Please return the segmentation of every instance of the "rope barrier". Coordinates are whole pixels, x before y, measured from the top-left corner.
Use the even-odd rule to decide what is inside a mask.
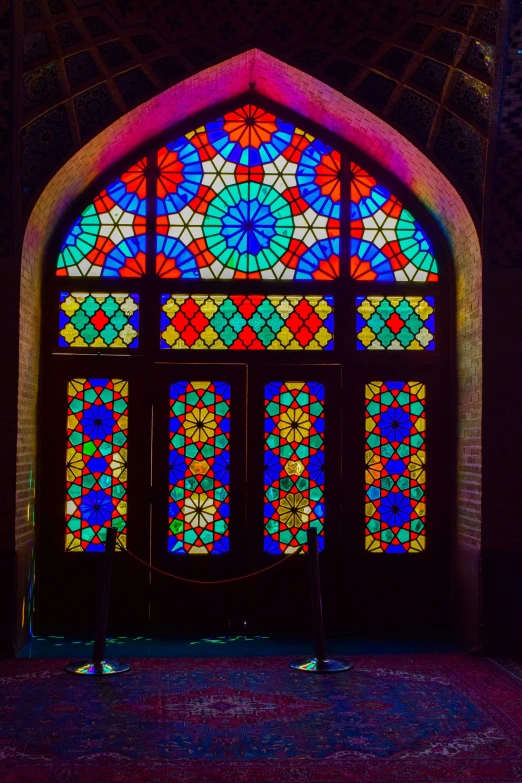
[[[284,563],[303,550],[303,546],[298,547],[295,551],[283,559],[260,570],[252,573],[237,577],[227,579],[210,581],[195,580],[182,577],[162,570],[143,560],[129,550],[124,548],[118,543],[118,548],[145,566],[149,569],[158,573],[176,580],[188,583],[206,585],[215,585],[241,581],[264,573]]]

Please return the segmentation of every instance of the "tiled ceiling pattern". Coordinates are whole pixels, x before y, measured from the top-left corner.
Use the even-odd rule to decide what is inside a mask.
[[[522,223],[521,219],[522,197],[522,2],[512,2],[506,23],[507,31],[504,53],[505,59],[502,74],[497,73],[495,87],[499,86],[500,100],[495,155],[491,156],[493,164],[489,173],[491,185],[489,189],[486,210],[491,226],[487,234],[489,254],[494,265],[522,267]]]
[[[325,82],[391,123],[429,156],[453,181],[481,217],[490,100],[500,0],[464,4],[455,0],[317,0],[186,0],[179,2],[144,0],[107,0],[102,4],[86,0],[24,0],[25,33],[22,102],[23,201],[27,205],[66,158],[120,115],[193,73],[255,46]]]

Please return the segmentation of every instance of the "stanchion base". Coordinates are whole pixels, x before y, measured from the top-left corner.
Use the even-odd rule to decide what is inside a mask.
[[[130,670],[131,666],[127,663],[122,663],[112,660],[105,660],[100,662],[86,661],[75,661],[65,666],[64,670],[69,673],[80,675],[102,676],[119,674]]]
[[[325,673],[351,670],[354,664],[333,659],[325,659],[323,660],[315,658],[314,658],[303,661],[289,663],[291,668],[303,671],[310,672]]]

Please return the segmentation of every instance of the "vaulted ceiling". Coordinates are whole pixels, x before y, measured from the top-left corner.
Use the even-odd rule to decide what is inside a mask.
[[[481,213],[500,0],[470,4],[447,0],[291,0],[193,0],[175,1],[107,0],[102,4],[84,0],[24,0],[24,42],[22,88],[22,198],[27,207],[55,170],[83,144],[126,111],[194,73],[255,46],[325,82],[391,123],[430,157],[451,178],[479,218]]]

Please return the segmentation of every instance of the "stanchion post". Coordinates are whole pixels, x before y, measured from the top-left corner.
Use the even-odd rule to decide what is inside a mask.
[[[130,670],[130,664],[124,664],[111,660],[105,660],[105,651],[113,565],[117,533],[116,528],[107,528],[103,561],[103,572],[100,596],[97,606],[96,627],[92,661],[72,662],[65,667],[65,671],[69,673],[100,676],[117,674]]]
[[[312,609],[315,656],[318,661],[323,661],[327,659],[324,632],[320,578],[317,532],[316,528],[309,528],[307,532],[308,551],[310,574],[311,597]]]
[[[103,564],[103,572],[101,596],[101,600],[97,608],[97,617],[95,639],[93,649],[93,661],[96,665],[104,660],[108,620],[108,616],[111,584],[117,532],[115,528],[107,528]]]
[[[326,673],[336,671],[346,671],[352,669],[354,664],[327,658],[324,630],[320,576],[318,542],[317,528],[311,526],[307,531],[307,538],[310,576],[311,596],[315,657],[304,661],[290,663],[290,667],[298,670],[305,671]]]

